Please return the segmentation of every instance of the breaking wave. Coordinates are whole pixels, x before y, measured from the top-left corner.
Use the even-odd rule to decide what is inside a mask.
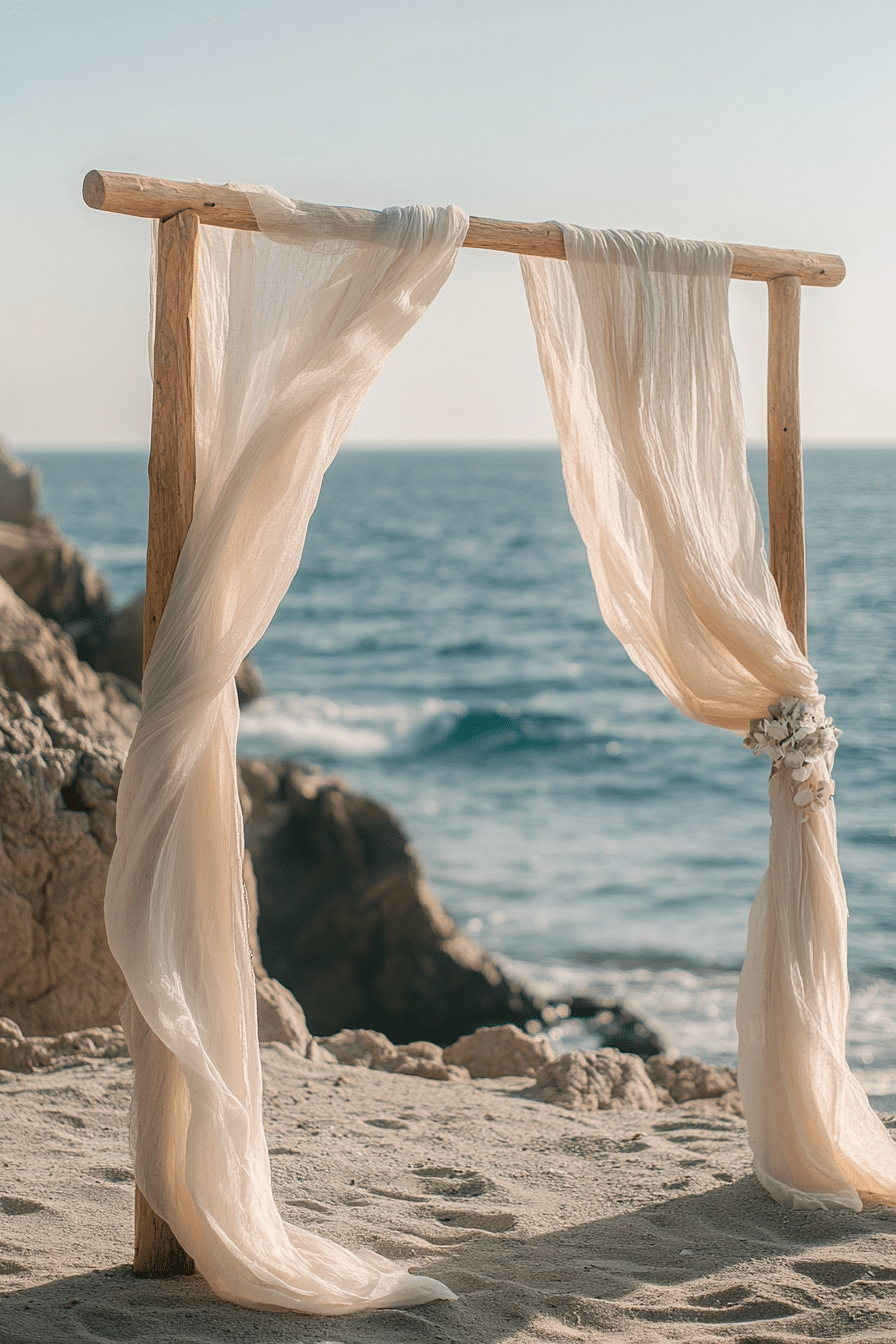
[[[478,707],[461,702],[429,698],[414,706],[395,704],[366,705],[339,703],[322,697],[286,694],[260,699],[242,712],[239,748],[247,756],[304,755],[335,762],[383,758],[407,759],[453,754],[489,755],[524,750],[549,750],[588,743],[604,749],[611,757],[622,750],[606,733],[575,718],[536,710],[517,709],[502,704]]]

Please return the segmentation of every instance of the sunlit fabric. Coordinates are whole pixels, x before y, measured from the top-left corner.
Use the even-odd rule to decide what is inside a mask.
[[[195,512],[143,680],[143,711],[120,786],[117,843],[107,886],[106,917],[110,945],[131,990],[123,1018],[136,1067],[132,1127],[136,1182],[216,1292],[241,1304],[332,1314],[453,1296],[445,1287],[365,1250],[355,1253],[282,1221],[273,1200],[261,1109],[261,1074],[245,895],[241,875],[243,838],[234,762],[238,712],[233,677],[240,663],[267,627],[297,568],[324,472],[385,358],[431,302],[451,270],[468,221],[457,209],[397,208],[350,227],[335,210],[297,205],[255,188],[248,191],[265,235],[203,227],[197,329],[196,397],[198,437]]]
[[[763,549],[761,520],[748,476],[739,382],[729,333],[727,297],[732,258],[726,247],[635,233],[590,231],[563,225],[567,262],[522,257],[523,276],[560,443],[570,507],[585,543],[603,617],[631,656],[677,708],[694,719],[745,734],[783,698],[795,697],[824,714],[814,672],[787,628]],[[796,804],[791,774],[777,767],[770,782],[771,833],[769,867],[752,911],[738,1006],[739,1079],[757,1176],[776,1199],[791,1207],[861,1208],[863,1200],[896,1203],[896,1148],[845,1062],[845,1031],[849,997],[846,973],[846,900],[838,862],[829,755],[812,764],[812,793],[825,804],[810,812]]]

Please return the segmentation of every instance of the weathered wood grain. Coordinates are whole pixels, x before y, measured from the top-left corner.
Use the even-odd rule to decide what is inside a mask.
[[[779,590],[785,619],[803,652],[807,650],[806,574],[799,384],[800,282],[795,277],[782,277],[769,282],[768,393],[767,407],[769,524],[770,528],[770,566]]]
[[[232,187],[149,178],[136,175],[93,171],[85,178],[83,192],[85,203],[96,209],[151,218],[164,219],[187,209],[194,211],[203,223],[257,232],[257,224],[246,194]],[[845,276],[845,266],[840,256],[769,248],[740,244],[728,244],[734,253],[733,278],[766,281],[782,276],[797,275],[803,284],[818,286],[837,286]],[[562,259],[566,258],[561,229],[553,222],[528,223],[471,217],[464,246]],[[341,211],[347,231],[355,224],[371,222],[379,212],[346,208]]]
[[[158,241],[151,444],[148,472],[150,489],[146,595],[144,621],[144,664],[149,655],[192,516],[195,485],[195,366],[194,327],[197,290],[199,219],[195,212],[186,211],[160,224]]]
[[[195,483],[195,358],[194,329],[197,289],[200,222],[195,212],[185,211],[163,222],[159,227],[153,365],[153,397],[151,443],[148,473],[150,483],[146,594],[144,612],[144,666],[149,657],[170,590],[175,569],[192,517]],[[133,1265],[135,1276],[157,1278],[194,1273],[194,1261],[182,1248],[167,1223],[153,1210],[139,1188],[135,1188],[135,1245]]]

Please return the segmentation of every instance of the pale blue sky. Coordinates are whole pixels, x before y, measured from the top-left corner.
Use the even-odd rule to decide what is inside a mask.
[[[146,354],[148,224],[89,211],[80,200],[81,177],[92,167],[186,179],[262,181],[306,199],[370,206],[412,201],[455,202],[472,213],[525,219],[556,218],[587,224],[841,252],[848,276],[838,291],[804,290],[804,426],[807,439],[896,440],[896,185],[893,156],[896,86],[896,6],[893,1],[741,3],[644,0],[636,6],[593,0],[489,0],[280,3],[0,0],[0,171],[4,185],[0,253],[0,431],[13,443],[144,443],[148,437],[149,387]],[[392,357],[353,428],[352,439],[375,441],[547,441],[553,437],[515,258],[466,251],[431,311]],[[764,418],[764,285],[733,284],[732,310],[751,437],[762,436]]]

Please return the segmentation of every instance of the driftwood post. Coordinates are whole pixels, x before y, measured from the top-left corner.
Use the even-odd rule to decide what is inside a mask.
[[[83,198],[91,208],[160,220],[156,308],[147,585],[144,632],[144,662],[148,657],[192,516],[195,477],[194,332],[199,224],[253,231],[259,229],[245,192],[230,187],[94,171],[84,179]],[[806,651],[806,590],[798,374],[800,285],[837,286],[846,274],[841,257],[729,243],[733,254],[732,278],[767,282],[769,291],[768,410],[768,461],[771,569],[777,583],[787,624]],[[463,246],[565,259],[563,233],[555,223],[526,223],[473,217]],[[193,1272],[195,1265],[137,1189],[134,1273],[148,1278]],[[345,229],[376,216],[372,210],[342,210]]]
[[[804,654],[807,650],[807,615],[803,485],[799,391],[799,352],[801,284],[797,277],[783,276],[768,282],[769,314],[768,335],[767,430],[767,468],[769,515],[770,567],[779,590],[785,620]]]
[[[194,398],[195,360],[194,334],[200,225],[196,212],[186,210],[159,224],[153,366],[153,396],[149,480],[149,509],[146,594],[144,612],[143,664],[145,668],[171,587],[174,572],[192,518],[195,482],[195,409]],[[153,1210],[139,1188],[135,1186],[135,1231],[134,1274],[140,1277],[162,1277],[194,1273],[194,1264],[163,1219]]]

